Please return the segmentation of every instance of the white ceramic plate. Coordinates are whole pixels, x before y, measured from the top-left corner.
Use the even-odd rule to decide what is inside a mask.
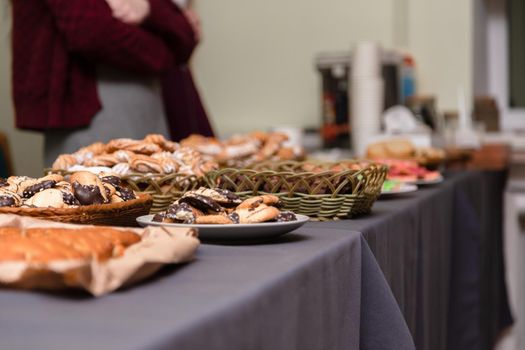
[[[152,219],[154,215],[147,215],[138,217],[137,222],[142,226],[152,225],[153,226],[180,227],[186,227],[197,228],[199,232],[199,239],[204,241],[241,242],[268,240],[292,231],[303,225],[309,220],[308,216],[296,214],[297,220],[288,222],[272,222],[253,224],[227,224],[223,225],[217,224],[182,224],[155,222]]]
[[[408,184],[404,183],[400,188],[388,191],[382,191],[381,193],[381,197],[387,197],[400,195],[414,192],[418,190],[418,186],[414,184]]]
[[[421,186],[429,185],[433,185],[441,183],[444,181],[444,177],[440,175],[439,177],[431,180],[418,180],[414,182],[410,182],[410,184],[413,184]]]

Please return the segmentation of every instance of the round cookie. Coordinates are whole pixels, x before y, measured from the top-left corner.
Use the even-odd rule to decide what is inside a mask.
[[[279,209],[271,206],[268,206],[264,204],[260,204],[258,207],[250,209],[244,208],[246,209],[238,209],[234,212],[239,215],[239,223],[242,224],[260,223],[263,222],[272,221],[276,219],[280,213]]]

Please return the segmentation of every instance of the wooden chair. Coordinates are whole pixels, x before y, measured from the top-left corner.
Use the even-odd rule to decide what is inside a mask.
[[[13,167],[12,158],[10,150],[9,143],[7,137],[4,133],[0,131],[0,177],[13,175],[13,171],[14,171]]]

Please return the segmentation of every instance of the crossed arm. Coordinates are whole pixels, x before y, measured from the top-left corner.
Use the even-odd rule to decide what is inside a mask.
[[[69,50],[94,60],[139,73],[158,74],[166,70],[173,64],[182,64],[188,60],[196,44],[196,37],[188,21],[179,9],[169,0],[149,0],[149,14],[140,26],[127,24],[115,18],[112,9],[105,1],[97,0],[45,0],[48,6]]]

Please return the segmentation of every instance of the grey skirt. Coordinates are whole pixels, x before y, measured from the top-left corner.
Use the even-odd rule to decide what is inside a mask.
[[[49,130],[44,133],[44,161],[46,167],[51,166],[58,155],[65,153],[72,153],[80,148],[95,142],[106,142],[115,138],[126,138],[141,139],[149,133],[157,133],[168,137],[168,128],[165,118],[159,81],[150,77],[136,76],[107,67],[99,67],[97,71],[98,85],[98,91],[102,106],[101,110],[94,118],[89,126],[84,128],[65,130]]]

